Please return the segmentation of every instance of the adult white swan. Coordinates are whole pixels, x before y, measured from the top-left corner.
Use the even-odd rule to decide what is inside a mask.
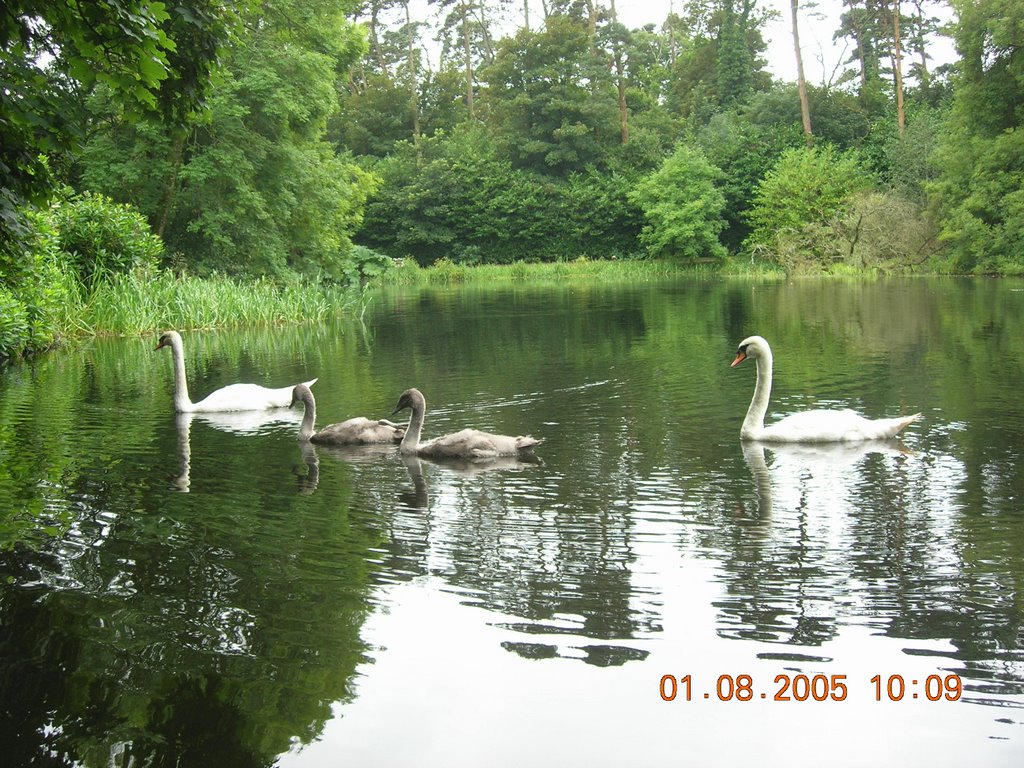
[[[359,445],[385,443],[398,443],[404,435],[404,428],[385,420],[373,420],[363,417],[355,417],[339,423],[331,424],[318,431],[314,431],[316,408],[315,400],[309,387],[304,384],[294,386],[291,404],[302,403],[305,410],[303,420],[298,433],[298,440],[322,444],[345,445]]]
[[[806,443],[848,442],[891,438],[920,417],[920,412],[906,417],[875,419],[868,419],[851,410],[828,410],[822,409],[800,412],[786,417],[768,427],[764,427],[764,419],[768,406],[772,384],[773,358],[770,346],[763,337],[754,335],[745,339],[739,344],[736,357],[730,366],[735,367],[748,358],[753,358],[756,364],[757,378],[754,394],[740,432],[741,439],[773,442]]]
[[[167,331],[160,336],[155,350],[169,346],[172,352],[175,382],[174,407],[177,412],[219,412],[257,410],[290,406],[291,401],[293,385],[273,389],[254,384],[242,383],[229,385],[211,393],[201,401],[194,403],[190,400],[187,387],[183,349],[181,337],[176,331]],[[309,387],[318,380],[314,379],[305,383]]]
[[[403,392],[392,414],[393,415],[407,408],[412,410],[412,417],[400,446],[400,452],[405,455],[416,455],[439,458],[468,458],[485,459],[500,456],[513,456],[530,451],[543,441],[529,436],[513,436],[498,435],[474,429],[467,429],[420,443],[420,439],[426,411],[425,398],[419,390],[412,388]]]

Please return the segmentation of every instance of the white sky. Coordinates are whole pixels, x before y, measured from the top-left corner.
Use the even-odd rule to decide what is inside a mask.
[[[834,80],[836,66],[850,54],[845,41],[833,42],[832,38],[842,11],[842,0],[818,0],[813,11],[801,9],[799,27],[806,77],[811,84],[821,85],[824,79]],[[768,46],[766,53],[768,68],[777,79],[796,82],[796,68],[791,25],[789,0],[758,0],[758,7],[777,10],[779,17],[764,29],[764,36]],[[668,15],[674,0],[617,0],[616,5],[620,19],[628,28],[635,28],[652,21],[659,25]],[[949,38],[936,39],[931,55],[936,59],[930,63],[931,67],[952,61],[955,57],[955,51]],[[951,12],[946,9],[931,9],[935,15],[948,18]],[[682,2],[676,0],[675,5],[682,7]]]
[[[800,20],[801,47],[803,52],[805,75],[810,83],[818,85],[836,79],[836,66],[850,54],[844,41],[833,42],[832,37],[842,10],[842,0],[817,0],[813,15],[807,10],[802,10]],[[768,68],[777,79],[792,82],[796,81],[796,69],[791,30],[789,0],[758,0],[758,7],[776,9],[780,17],[766,27],[764,34],[768,47],[766,54]],[[682,6],[682,0],[615,0],[620,20],[629,28],[638,28],[651,21],[659,27],[673,6]],[[947,38],[940,38],[933,42],[931,67],[954,60],[955,52],[951,41]],[[412,0],[410,7],[413,20],[426,20],[436,11],[434,6],[427,6],[427,0]],[[542,17],[542,6],[540,0],[530,0],[530,26],[536,28]],[[509,9],[514,15],[514,24],[522,25],[522,0],[510,0]],[[932,8],[932,13],[947,18],[952,14],[949,8]],[[602,5],[610,6],[609,0],[598,0]]]

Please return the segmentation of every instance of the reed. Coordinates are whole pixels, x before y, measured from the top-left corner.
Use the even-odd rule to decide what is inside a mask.
[[[582,257],[572,261],[540,262],[519,262],[508,264],[465,265],[442,258],[429,267],[420,267],[412,259],[405,259],[376,279],[376,285],[411,285],[469,283],[484,281],[563,281],[567,279],[630,280],[649,280],[675,276],[706,276],[720,273],[721,267],[718,263],[684,264],[667,261],[634,259],[612,260],[594,260]]]
[[[358,314],[363,300],[358,291],[307,281],[298,281],[281,284],[265,279],[243,282],[222,276],[206,278],[175,275],[169,272],[133,272],[108,276],[87,295],[75,321],[78,332],[88,335],[123,335],[141,333],[161,328],[192,329],[208,329],[220,327],[257,326],[318,321],[345,314]]]

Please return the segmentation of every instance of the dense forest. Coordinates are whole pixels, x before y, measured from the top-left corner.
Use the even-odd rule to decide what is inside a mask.
[[[1024,272],[1024,139],[1016,132],[1024,113],[1024,4],[1010,0],[846,0],[834,38],[850,57],[823,83],[776,81],[766,69],[764,30],[774,11],[758,0],[680,0],[665,20],[633,30],[619,23],[614,0],[434,0],[414,6],[407,0],[255,0],[226,4],[214,0],[83,2],[10,0],[0,16],[0,358],[50,344],[68,323],[67,314],[114,274],[163,274],[349,283],[402,258],[421,264],[655,258],[683,262],[768,264],[787,272],[920,270],[1000,274]],[[952,65],[934,67],[930,49],[940,33],[952,37],[959,57]],[[789,10],[794,39],[813,11],[792,0]],[[801,47],[793,42],[798,74],[802,72]]]

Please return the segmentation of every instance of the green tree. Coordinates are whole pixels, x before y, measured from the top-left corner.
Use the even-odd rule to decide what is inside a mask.
[[[652,255],[690,261],[705,257],[724,258],[726,250],[718,239],[726,224],[723,215],[726,203],[725,198],[717,184],[721,173],[708,162],[701,151],[681,143],[672,155],[665,160],[660,169],[640,181],[630,195],[631,199],[642,211],[646,221],[640,235],[640,241]]]
[[[716,72],[719,107],[730,108],[745,102],[750,94],[752,77],[751,54],[746,44],[745,34],[747,30],[749,14],[754,2],[742,2],[740,10],[736,8],[736,0],[721,0],[721,18],[716,55]]]
[[[822,147],[805,147],[786,150],[757,186],[752,207],[748,215],[753,229],[746,243],[750,248],[767,252],[771,258],[784,263],[791,248],[812,248],[817,239],[818,229],[825,227],[849,205],[856,194],[872,187],[872,179],[855,152],[840,153],[827,145]],[[805,255],[812,259],[823,255],[812,251]]]
[[[813,128],[815,140],[820,143],[831,144],[840,149],[847,149],[859,146],[872,134],[872,116],[862,106],[857,96],[845,90],[836,88],[822,88],[808,85],[809,108],[814,118]],[[744,117],[757,126],[783,132],[801,123],[800,102],[797,85],[790,83],[778,83],[771,89],[755,95],[744,111]]]
[[[608,67],[595,59],[586,26],[578,20],[565,16],[552,16],[547,19],[544,31],[537,33],[521,30],[512,38],[501,41],[493,63],[480,74],[489,85],[485,96],[492,109],[494,128],[516,166],[544,173],[563,176],[591,165],[601,165],[606,162],[608,152],[619,143],[620,135],[616,89]]]
[[[231,49],[206,113],[192,122],[190,138],[176,175],[177,186],[163,236],[170,252],[196,271],[280,275],[297,272],[342,275],[351,246],[348,237],[360,220],[362,205],[374,181],[336,151],[325,139],[329,119],[337,112],[339,79],[364,50],[362,35],[345,17],[346,8],[332,1],[265,0],[248,19],[248,33]],[[83,152],[83,183],[121,200],[136,200],[153,223],[162,217],[162,204],[168,199],[162,179],[148,172],[151,159],[165,157],[174,137],[160,125],[149,123],[142,126],[127,124],[114,113]]]
[[[365,222],[357,237],[357,241],[396,257],[411,257],[424,266],[444,257],[462,263],[570,259],[583,255],[602,257],[629,255],[634,249],[640,222],[638,209],[627,199],[628,181],[624,176],[590,169],[569,175],[565,180],[514,167],[482,125],[468,122],[450,135],[423,139],[419,154],[411,144],[400,145],[392,156],[370,166],[382,178],[382,185],[368,203]]]
[[[147,112],[158,112],[164,120],[177,123],[203,103],[218,53],[233,28],[236,19],[234,6],[210,0],[191,0],[170,5],[142,0],[96,3],[31,0],[9,0],[0,14],[0,161],[0,249],[16,249],[29,231],[23,212],[25,204],[41,205],[51,196],[53,179],[40,154],[58,155],[76,147],[85,133],[85,120],[80,107],[81,95],[101,86],[123,107],[126,120]]]
[[[1024,6],[1011,0],[953,0],[959,16],[954,26],[954,38],[961,57],[950,123],[943,134],[936,156],[940,177],[929,189],[943,240],[948,243],[954,268],[959,271],[996,272],[1024,272],[1024,259],[1019,248],[1024,230],[1024,133],[1020,130],[1024,114],[1024,58],[1020,44],[1024,27]]]
[[[856,72],[850,72],[845,79],[857,78],[858,92],[862,105],[872,111],[881,109],[886,102],[882,77],[883,67],[882,58],[887,48],[886,25],[883,17],[886,4],[885,0],[843,0],[846,9],[840,18],[840,26],[835,34],[835,38],[849,38],[854,42],[849,62],[856,64]]]
[[[695,138],[708,160],[722,172],[717,183],[725,198],[723,214],[727,225],[720,238],[729,250],[737,251],[749,233],[749,224],[747,217],[757,185],[784,150],[802,145],[800,130],[794,122],[764,125],[754,122],[745,114],[726,112],[714,116],[709,123],[698,131]]]
[[[761,56],[767,47],[760,31],[770,17],[770,12],[757,8],[755,0],[688,0],[681,15],[671,14],[666,23],[676,51],[672,60],[672,85],[668,100],[670,107],[685,117],[693,119],[699,123],[706,122],[713,114],[745,103],[751,94],[770,88],[771,78],[764,68],[765,63]]]

